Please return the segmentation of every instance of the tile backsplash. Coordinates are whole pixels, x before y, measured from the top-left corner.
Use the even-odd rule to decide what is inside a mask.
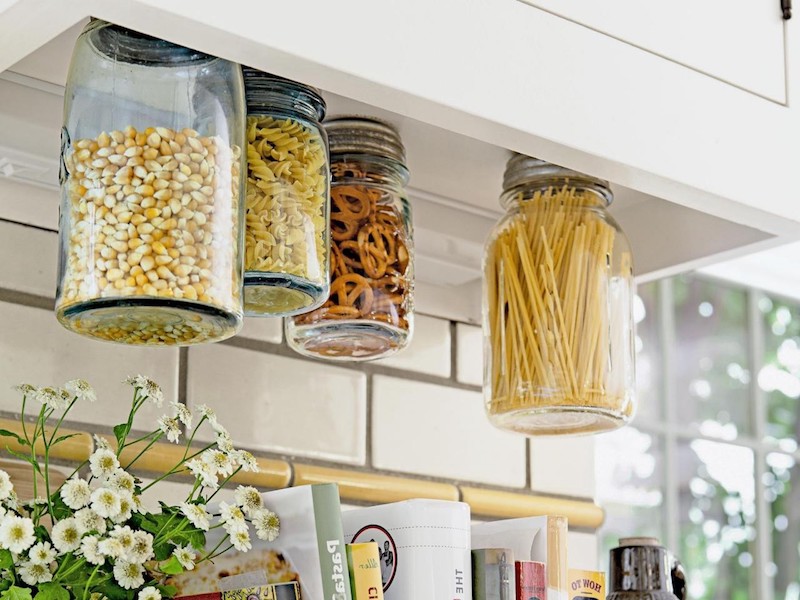
[[[222,343],[193,347],[187,350],[126,347],[82,338],[63,329],[49,309],[54,295],[57,237],[53,232],[0,221],[0,389],[0,411],[10,414],[18,411],[17,396],[8,388],[22,380],[37,384],[58,384],[75,377],[86,377],[98,389],[100,401],[77,412],[74,417],[95,429],[118,423],[130,400],[127,389],[118,383],[129,374],[144,373],[160,382],[168,399],[180,399],[191,406],[204,403],[215,408],[239,445],[265,456],[278,456],[385,473],[404,473],[440,481],[592,499],[594,492],[594,447],[589,438],[533,441],[492,428],[484,416],[481,390],[482,342],[480,328],[418,314],[413,342],[406,351],[388,359],[362,364],[330,364],[297,356],[284,346],[280,319],[248,319],[238,337]],[[576,553],[586,565],[595,558],[593,534],[575,533]],[[161,412],[151,408],[142,418],[153,421]]]

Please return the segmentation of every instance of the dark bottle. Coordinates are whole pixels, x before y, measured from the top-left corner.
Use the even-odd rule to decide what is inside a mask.
[[[677,563],[672,555],[653,538],[622,538],[618,546],[610,551],[609,595],[607,600],[680,600],[673,592],[673,569]]]

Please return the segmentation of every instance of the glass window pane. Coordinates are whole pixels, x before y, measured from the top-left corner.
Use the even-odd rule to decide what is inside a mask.
[[[661,339],[657,309],[658,303],[658,283],[652,282],[637,286],[637,295],[634,306],[634,317],[636,321],[636,369],[638,408],[636,420],[647,422],[659,422],[663,414],[661,399],[662,372],[660,359],[662,355],[661,348]]]
[[[759,302],[759,307],[764,317],[764,341],[765,349],[764,364],[758,375],[758,384],[766,394],[768,414],[765,433],[768,439],[781,440],[782,450],[793,451],[798,448],[796,441],[800,435],[800,416],[798,412],[800,393],[800,312],[797,305],[764,296]]]
[[[714,281],[685,276],[673,279],[676,337],[675,358],[678,423],[697,426],[704,435],[732,440],[740,434],[750,434],[749,396],[748,392],[750,377],[747,339],[747,297],[744,291]]]
[[[663,525],[664,469],[663,444],[660,436],[641,431],[629,426],[614,432],[596,436],[596,481],[598,502],[606,511],[606,519],[598,534],[601,556],[601,564],[607,568],[608,551],[617,546],[620,537],[649,536],[664,539]]]
[[[767,467],[764,477],[764,492],[769,503],[773,532],[773,563],[767,566],[767,575],[774,576],[775,598],[798,600],[800,596],[800,464],[790,455],[775,453],[767,455]]]
[[[755,526],[756,515],[755,500],[754,457],[752,449],[705,440],[679,441],[677,451],[679,484],[680,546],[679,554],[687,573],[689,597],[694,599],[745,600],[755,598],[756,579],[753,575],[756,531]]]

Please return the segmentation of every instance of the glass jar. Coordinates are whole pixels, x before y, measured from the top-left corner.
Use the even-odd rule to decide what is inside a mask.
[[[632,314],[634,288],[631,251],[626,237],[606,210],[613,197],[607,182],[530,157],[515,155],[507,164],[501,201],[507,213],[489,236],[484,261],[485,402],[489,418],[497,427],[526,434],[551,434],[584,433],[615,429],[631,420],[634,413],[634,324]]]
[[[245,121],[243,83],[239,65],[98,20],[93,20],[79,36],[73,53],[66,90],[62,139],[59,281],[56,304],[57,319],[68,329],[94,338],[130,344],[185,345],[225,339],[240,330],[243,316],[241,296],[243,208],[240,203],[240,174],[245,164],[241,149]]]
[[[248,172],[246,194],[245,277],[245,311],[248,316],[287,316],[310,311],[320,306],[329,295],[329,178],[327,137],[320,124],[325,112],[325,103],[318,91],[310,87],[249,68],[243,68],[248,111],[246,135]]]
[[[408,179],[404,149],[398,133],[385,123],[370,118],[342,117],[325,122],[331,153],[331,294],[321,308],[286,321],[286,338],[290,347],[304,355],[344,361],[359,361],[387,357],[408,345],[413,327],[413,255],[411,213],[405,190]]]

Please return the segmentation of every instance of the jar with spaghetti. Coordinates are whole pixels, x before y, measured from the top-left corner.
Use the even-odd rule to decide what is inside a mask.
[[[242,325],[242,206],[240,198],[245,117],[244,91],[240,65],[95,19],[86,26],[75,45],[66,86],[61,160],[60,255],[56,311],[59,322],[70,330],[102,340],[139,345],[179,346],[224,339],[235,334]]]
[[[245,313],[249,316],[289,316],[309,311],[318,307],[327,299],[329,291],[329,177],[327,137],[320,123],[325,113],[325,103],[318,91],[302,84],[249,68],[243,69],[248,110],[246,134],[248,171],[246,193],[245,271],[244,288]]]
[[[618,428],[632,419],[634,412],[634,324],[631,312],[634,292],[631,251],[626,237],[607,210],[613,196],[607,182],[530,157],[515,155],[507,164],[501,201],[507,213],[488,238],[484,262],[485,401],[489,418],[497,427],[521,433],[548,435],[596,432]]]
[[[413,262],[411,216],[405,188],[408,178],[404,148],[397,132],[386,124],[370,118],[342,117],[324,123],[329,137],[331,154],[331,294],[320,308],[286,321],[286,339],[291,348],[304,355],[343,361],[361,361],[385,357],[399,351],[409,343],[413,325]]]

